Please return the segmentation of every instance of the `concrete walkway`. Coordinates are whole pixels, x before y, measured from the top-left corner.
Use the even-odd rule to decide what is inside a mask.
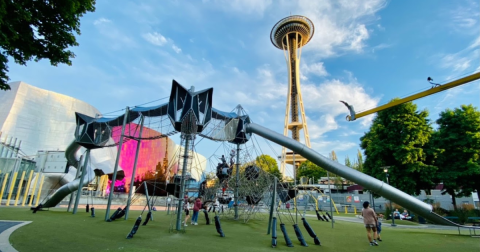
[[[17,250],[12,247],[9,242],[9,238],[12,233],[17,229],[23,226],[31,223],[31,221],[12,221],[0,220],[0,252],[17,252]]]

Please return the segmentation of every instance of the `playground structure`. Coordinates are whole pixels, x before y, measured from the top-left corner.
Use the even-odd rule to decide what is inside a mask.
[[[312,162],[322,167],[327,170],[356,183],[370,190],[379,195],[392,200],[405,207],[408,208],[432,222],[447,225],[459,226],[457,224],[446,219],[438,215],[432,211],[432,206],[421,201],[381,181],[331,160],[314,151],[306,146],[293,139],[286,137],[254,123],[250,122],[248,115],[240,115],[236,113],[226,113],[212,108],[210,113],[208,109],[203,108],[206,113],[201,117],[212,120],[209,125],[203,125],[202,135],[208,136],[207,138],[218,141],[229,141],[238,145],[246,143],[251,136],[251,134],[255,134],[286,147],[305,157]],[[174,118],[183,118],[193,122],[195,112],[187,112],[177,111],[178,115],[171,116]],[[96,123],[105,124],[105,120],[101,118],[90,121],[92,122],[85,128],[85,132],[90,131],[95,132],[88,127],[98,127]],[[174,81],[171,89],[186,90],[181,92],[187,92],[187,90]],[[173,104],[172,100],[178,99],[178,94],[172,91],[171,100],[168,104]],[[235,206],[237,209],[239,195],[235,195]],[[176,127],[182,131],[182,123],[177,123]],[[174,110],[165,105],[161,110],[167,109],[173,112]],[[185,162],[183,168],[187,169],[188,162]],[[240,165],[237,161],[236,168],[238,170]],[[82,128],[84,124],[79,123],[79,128]],[[102,136],[97,141],[101,144]],[[187,127],[188,132],[194,132]],[[182,173],[182,181],[184,181],[183,175],[187,173]],[[51,200],[58,197],[52,196]],[[238,213],[234,216],[238,219]],[[188,126],[183,123],[183,127]],[[182,192],[182,186],[179,191]],[[183,117],[179,115],[183,113]]]
[[[297,16],[281,20],[272,31],[272,42],[290,53],[287,62],[290,68],[289,91],[283,136],[251,121],[249,116],[238,106],[235,112],[223,112],[212,107],[213,88],[196,92],[194,88],[186,89],[174,80],[169,102],[155,107],[144,107],[126,108],[125,114],[114,118],[92,118],[77,112],[77,127],[75,133],[75,142],[70,145],[65,153],[70,165],[77,167],[81,173],[80,177],[62,187],[44,203],[37,206],[36,210],[55,206],[65,197],[75,191],[79,191],[92,180],[95,173],[88,163],[90,149],[106,147],[113,131],[113,127],[122,127],[122,132],[118,144],[121,148],[125,138],[137,140],[142,139],[142,129],[145,118],[149,117],[156,118],[163,122],[167,119],[161,134],[149,139],[166,137],[180,132],[184,152],[178,155],[184,158],[173,182],[173,195],[178,198],[175,221],[170,228],[179,231],[185,228],[180,223],[183,218],[182,211],[183,197],[191,164],[195,141],[198,135],[211,140],[229,142],[237,146],[232,157],[236,154],[235,162],[223,162],[219,164],[217,174],[218,182],[214,187],[204,191],[203,197],[208,200],[219,196],[219,190],[222,205],[230,205],[230,214],[235,219],[243,218],[244,222],[261,215],[266,209],[258,206],[262,203],[269,208],[269,217],[273,224],[268,226],[276,230],[276,221],[273,217],[275,211],[280,221],[283,215],[284,221],[293,215],[288,211],[280,211],[280,205],[293,199],[294,203],[293,211],[298,214],[296,200],[298,188],[280,184],[276,179],[252,164],[240,172],[240,146],[248,142],[253,133],[282,146],[282,166],[289,162],[295,166],[301,161],[308,160],[328,171],[354,182],[379,195],[394,201],[433,222],[446,225],[461,226],[433,212],[431,206],[381,181],[333,161],[310,149],[310,142],[306,140],[306,145],[299,143],[299,130],[303,129],[307,140],[308,134],[298,78],[298,68],[300,54],[295,52],[309,41],[313,33],[313,23],[310,29],[309,24],[303,17]],[[125,136],[125,126],[139,119],[139,137]],[[118,169],[120,147],[111,180],[114,182],[123,175]],[[455,82],[457,86],[480,78],[480,72]],[[356,114],[352,106],[344,102],[351,112],[349,120],[354,120],[368,114]],[[318,246],[320,243],[306,221],[302,218],[305,227]],[[83,160],[75,156],[81,146],[87,148],[87,153]],[[447,85],[432,88],[431,93],[445,90],[455,85]],[[112,193],[110,193],[105,220],[113,219],[109,212]],[[219,215],[215,215],[215,223],[218,231],[222,236]],[[131,238],[140,225],[141,217],[138,218],[131,233]],[[292,219],[297,237],[302,237],[297,225],[298,221]],[[392,103],[387,106],[367,112],[373,113],[401,103]],[[131,200],[130,195],[124,210],[127,218]],[[78,193],[73,213],[77,211],[79,195]],[[299,107],[301,111],[302,121],[298,122],[298,111]],[[289,116],[289,108],[292,112],[292,121],[288,122]],[[292,138],[288,138],[288,130],[292,131]],[[306,27],[312,31],[301,31]],[[286,148],[294,152],[287,153]],[[133,191],[131,183],[129,193]],[[422,95],[411,98],[419,99]],[[133,170],[132,180],[136,174]],[[247,202],[242,207],[242,201]],[[303,239],[302,245],[307,245]],[[294,36],[290,37],[290,30]],[[117,209],[118,213],[123,210]],[[281,226],[282,231],[286,228]]]

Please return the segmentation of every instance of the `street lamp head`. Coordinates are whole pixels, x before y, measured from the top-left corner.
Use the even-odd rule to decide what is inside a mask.
[[[388,168],[386,167],[382,170],[386,173],[388,173]]]

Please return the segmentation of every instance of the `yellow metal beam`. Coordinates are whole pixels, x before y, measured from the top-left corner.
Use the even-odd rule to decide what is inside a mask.
[[[44,183],[45,176],[42,174],[40,185],[38,190],[36,199],[35,204],[37,206],[38,206],[40,197],[41,197],[42,188]]]
[[[25,171],[23,171],[21,177],[21,179],[20,179],[17,191],[15,199],[14,206],[18,206],[17,205],[19,199],[19,195],[20,196],[23,183],[23,182],[25,175]]]
[[[31,206],[33,201],[33,197],[34,198],[37,185],[40,174],[41,173],[38,173],[35,175],[34,184],[32,188],[32,193],[29,195],[31,195],[30,199],[28,203],[28,206]]]
[[[27,195],[29,191],[30,187],[30,185],[33,173],[33,170],[31,170],[29,174],[29,176],[26,186],[26,188],[22,202],[22,206],[25,206],[25,202],[27,198]]]
[[[457,80],[441,85],[419,93],[403,98],[369,110],[360,113],[356,113],[354,118],[347,116],[348,120],[351,121],[386,109],[408,102],[418,99],[440,92],[462,85],[476,80],[480,79],[480,72],[478,72],[473,74]]]
[[[3,183],[0,191],[0,202],[3,197],[5,186],[8,180],[9,174],[10,173],[6,173],[4,177]]]
[[[7,199],[6,206],[9,206],[10,204],[10,202],[13,191],[15,185],[18,172],[15,172],[12,178],[12,182],[10,183],[9,192],[8,190],[8,195]]]

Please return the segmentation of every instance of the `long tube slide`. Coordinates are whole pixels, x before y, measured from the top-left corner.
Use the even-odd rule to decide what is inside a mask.
[[[431,221],[438,224],[454,226],[466,227],[468,226],[463,226],[446,219],[432,211],[432,206],[381,181],[356,170],[331,160],[293,139],[282,135],[264,127],[254,123],[250,123],[246,125],[246,133],[254,133],[289,149],[302,156],[308,160],[325,169],[340,176],[356,183],[372,191],[377,194],[389,199]],[[470,225],[468,228],[472,228]]]
[[[41,207],[44,208],[54,207],[58,204],[67,196],[73,192],[77,190],[80,182],[80,178],[78,178],[60,187]],[[76,153],[80,150],[81,146],[74,141],[66,148],[65,155],[67,159],[69,165],[78,169],[82,166],[79,161],[76,157]],[[82,187],[87,185],[93,180],[95,175],[93,171],[86,173]],[[87,167],[83,167],[86,169],[92,169],[87,164]]]

